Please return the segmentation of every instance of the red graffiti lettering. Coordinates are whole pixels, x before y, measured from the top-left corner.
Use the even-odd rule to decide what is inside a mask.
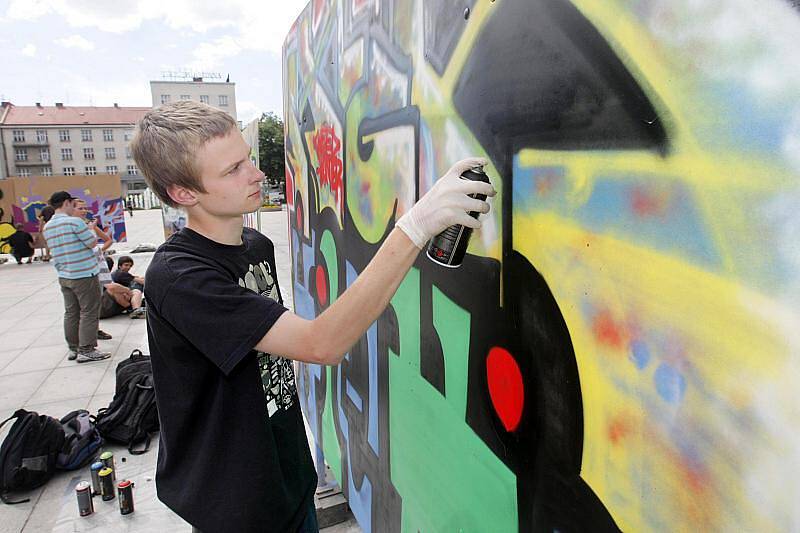
[[[342,189],[343,187],[342,179],[343,167],[342,161],[339,157],[339,153],[341,146],[341,141],[337,137],[333,127],[327,124],[323,124],[319,131],[313,136],[313,143],[320,166],[317,169],[320,186],[327,185],[330,189],[338,206],[341,208],[341,204],[343,193]]]

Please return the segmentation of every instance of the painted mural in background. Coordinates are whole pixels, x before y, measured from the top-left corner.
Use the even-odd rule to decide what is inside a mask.
[[[298,378],[302,404],[317,444],[364,531],[800,530],[800,409],[796,393],[800,364],[800,129],[800,13],[786,0],[764,0],[755,9],[744,0],[402,0],[313,0],[292,27],[284,46],[284,108],[293,287],[296,312],[310,319],[321,313],[353,282],[391,230],[395,222],[454,161],[473,154],[489,157],[488,173],[499,193],[460,270],[444,270],[421,255],[385,312],[336,368],[303,364]]]
[[[39,221],[37,217],[52,193],[61,190],[66,190],[74,197],[83,199],[89,209],[105,231],[111,230],[110,235],[115,242],[126,242],[126,229],[124,215],[124,204],[122,199],[119,175],[96,175],[94,176],[70,176],[30,177],[26,178],[16,177],[0,181],[0,188],[3,192],[0,207],[2,211],[2,222],[22,223],[25,231],[34,234],[39,233]]]

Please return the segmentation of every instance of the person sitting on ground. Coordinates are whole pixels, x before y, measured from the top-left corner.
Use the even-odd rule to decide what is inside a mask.
[[[119,284],[129,288],[142,290],[144,288],[145,280],[143,277],[134,275],[129,271],[133,268],[134,261],[131,257],[126,255],[119,258],[117,262],[117,269],[112,272],[111,276],[113,281]]]
[[[129,288],[114,282],[109,282],[104,285],[104,289],[101,298],[99,318],[103,319],[127,313],[131,319],[146,318],[146,308],[142,306],[143,300],[143,294],[141,290]]]
[[[33,238],[31,234],[25,231],[22,223],[17,223],[15,226],[17,231],[7,239],[8,242],[12,248],[12,252],[18,264],[22,264],[22,259],[27,258],[27,264],[29,264],[33,261],[34,250],[32,246],[33,242]]]

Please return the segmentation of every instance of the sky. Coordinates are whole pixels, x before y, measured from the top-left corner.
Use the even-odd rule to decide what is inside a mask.
[[[307,0],[0,0],[0,99],[19,105],[52,105],[59,101],[66,105],[123,106],[150,106],[152,102],[149,81],[162,79],[165,71],[215,72],[235,83],[238,120],[245,124],[265,111],[282,116],[282,45],[289,28],[307,4]]]

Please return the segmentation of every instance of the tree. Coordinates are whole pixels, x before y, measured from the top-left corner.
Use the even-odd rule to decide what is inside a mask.
[[[258,124],[259,138],[259,168],[266,175],[268,183],[272,186],[279,186],[281,190],[285,191],[284,127],[283,120],[270,111],[262,114]]]

